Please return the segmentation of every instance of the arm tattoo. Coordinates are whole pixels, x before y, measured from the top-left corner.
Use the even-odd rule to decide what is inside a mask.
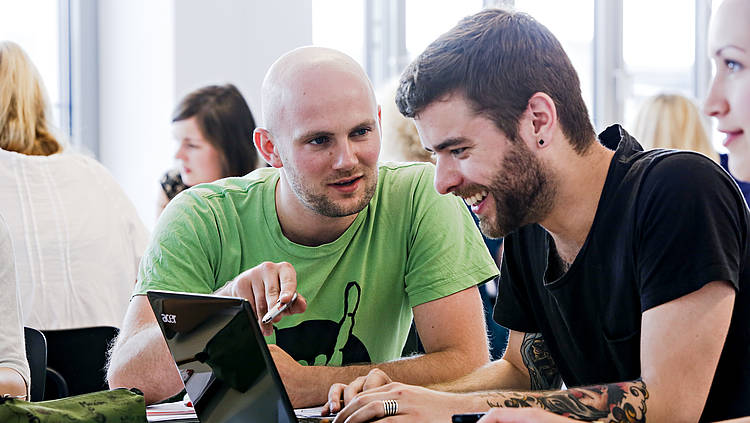
[[[527,368],[529,373],[531,390],[541,390],[560,389],[562,385],[562,379],[541,333],[526,333],[521,344],[521,354],[524,364]]]
[[[513,392],[493,393],[485,394],[487,404],[491,407],[538,407],[574,419],[588,421],[600,420],[610,423],[646,423],[646,401],[649,397],[645,383],[639,379],[634,381],[578,388],[571,388],[565,391],[534,392],[528,393]]]

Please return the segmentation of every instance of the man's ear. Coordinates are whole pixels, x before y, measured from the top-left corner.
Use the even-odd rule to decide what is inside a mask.
[[[381,107],[378,103],[377,107],[378,125],[381,133],[382,135],[382,122],[381,111]]]
[[[276,168],[282,168],[283,164],[278,154],[278,150],[270,132],[266,128],[257,127],[253,133],[254,143],[257,150],[265,161],[270,165]]]
[[[553,130],[558,124],[558,120],[556,106],[550,96],[542,92],[537,92],[531,96],[528,102],[527,111],[530,123],[530,137],[536,144],[537,148],[545,148],[553,139]]]

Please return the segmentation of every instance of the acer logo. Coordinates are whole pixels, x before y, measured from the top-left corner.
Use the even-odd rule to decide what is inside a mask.
[[[162,312],[161,317],[162,321],[165,323],[170,323],[175,324],[176,322],[176,316],[172,314],[163,314]]]

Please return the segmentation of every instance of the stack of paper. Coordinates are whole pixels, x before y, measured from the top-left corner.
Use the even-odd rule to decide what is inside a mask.
[[[188,401],[177,401],[177,402],[158,404],[148,406],[146,412],[148,422],[168,422],[191,423],[200,423],[193,408]]]

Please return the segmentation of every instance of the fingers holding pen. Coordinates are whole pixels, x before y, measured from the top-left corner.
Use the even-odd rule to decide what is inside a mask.
[[[273,323],[278,322],[283,316],[300,313],[306,310],[306,300],[298,294],[295,300],[279,314],[264,324],[263,318],[271,311],[289,303],[296,294],[297,285],[296,272],[293,266],[287,262],[274,263],[270,262],[264,262],[243,272],[236,277],[217,293],[223,295],[230,295],[245,298],[250,302],[255,312],[262,331],[266,335],[271,335]]]
[[[275,276],[278,281],[277,290],[273,292],[267,290],[267,297],[269,309],[277,303],[285,304],[289,304],[286,309],[282,312],[281,316],[285,316],[304,312],[307,306],[306,299],[297,293],[297,277],[295,269],[289,262],[278,263],[278,272]]]

